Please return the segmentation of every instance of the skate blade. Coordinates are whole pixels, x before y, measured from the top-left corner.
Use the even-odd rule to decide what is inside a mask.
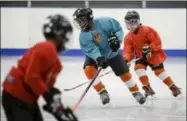
[[[143,104],[141,104],[140,109],[140,111],[146,113],[144,112],[148,112],[147,111],[148,104],[147,106],[146,102]]]
[[[112,105],[110,101],[109,103],[102,105],[104,109],[105,107],[106,109],[111,107]]]
[[[145,99],[150,100],[156,100],[156,96],[154,94],[153,96],[149,96]]]
[[[153,106],[155,104],[156,98],[157,97],[152,98],[154,97],[151,98],[150,96],[150,99],[147,99],[145,105],[148,106]]]
[[[176,97],[178,100],[185,100],[187,98],[183,95],[181,94]]]

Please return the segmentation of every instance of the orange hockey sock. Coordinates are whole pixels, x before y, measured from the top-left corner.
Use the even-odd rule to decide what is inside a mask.
[[[97,71],[97,69],[93,66],[86,66],[84,70],[85,74],[89,80],[92,80]],[[98,92],[100,92],[103,88],[104,90],[104,86],[100,80],[95,80],[95,83],[93,85],[94,89]]]
[[[146,67],[146,66],[142,64],[136,64],[134,70],[135,68],[136,73],[139,78],[139,79],[144,86],[150,85],[148,77],[146,74],[146,69],[145,71]]]
[[[141,82],[144,86],[150,85],[149,80],[147,76],[148,75],[146,75],[139,77],[139,78]]]
[[[145,70],[146,72],[145,68],[146,70],[146,66],[142,64],[136,64],[134,69],[135,69],[137,75],[143,86],[144,85],[145,86],[150,85],[149,81],[148,76],[147,77]]]
[[[139,90],[139,89],[135,81],[133,80],[132,79],[132,75],[128,72],[120,76],[121,79],[126,85],[132,93],[140,91]]]
[[[172,79],[167,75],[163,67],[162,69],[158,69],[154,70],[155,73],[158,78],[159,78],[169,87],[174,83]]]
[[[174,84],[173,80],[168,76],[163,82],[169,87],[173,84]]]

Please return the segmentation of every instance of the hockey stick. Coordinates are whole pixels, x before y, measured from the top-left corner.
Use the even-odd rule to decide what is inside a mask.
[[[57,109],[53,110],[53,108],[47,105],[47,104],[43,106],[43,110],[53,115],[57,120],[58,121],[68,121],[66,120],[71,121],[78,121],[77,117],[75,115],[69,107],[68,107],[64,109],[64,108],[61,102],[60,101],[60,105]]]
[[[68,89],[64,89],[64,91],[70,91],[82,86],[88,83],[90,81],[87,81],[78,85]],[[98,76],[98,77],[102,77],[112,72],[112,70],[111,70],[107,72]]]
[[[88,86],[78,101],[75,105],[72,110],[73,110],[74,113],[76,109],[77,109],[81,102],[84,97],[88,91],[91,86],[94,82],[98,76],[102,69],[101,67],[100,67],[97,72],[94,76],[94,77],[91,82],[90,82]],[[107,58],[109,58],[113,51],[112,51],[108,54]]]
[[[90,81],[85,81],[87,82],[84,82],[78,85],[71,88],[65,89],[63,90],[66,91],[70,91],[82,86],[88,83]],[[105,76],[106,75],[114,71],[111,70],[103,74],[99,75],[99,77]],[[137,60],[141,58],[138,58],[133,60],[130,62],[135,62]]]

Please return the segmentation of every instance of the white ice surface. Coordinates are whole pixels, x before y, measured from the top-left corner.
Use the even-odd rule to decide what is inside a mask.
[[[171,95],[171,92],[154,74],[149,67],[147,73],[149,76],[151,84],[156,93],[156,99],[152,101],[148,100],[145,106],[143,107],[138,104],[132,96],[123,82],[119,78],[115,76],[113,72],[101,77],[102,82],[104,83],[110,95],[111,99],[111,104],[106,106],[102,106],[99,97],[93,88],[90,89],[83,100],[78,108],[75,113],[78,117],[80,121],[186,121],[186,99],[182,100],[175,98]],[[63,71],[59,75],[57,80],[56,87],[60,88],[63,93],[62,97],[63,103],[67,106],[73,107],[80,97],[85,89],[87,84],[81,87],[71,91],[66,92],[62,90],[66,88],[70,88],[79,84],[87,81],[82,68],[83,67],[84,59],[83,57],[63,57],[61,58],[63,65]],[[186,95],[186,58],[168,58],[164,64],[167,74],[171,76],[178,86],[182,88],[183,95]],[[21,57],[1,57],[1,84],[12,65],[16,65],[17,60]],[[43,115],[45,121],[55,121],[53,117],[49,114],[42,111]],[[134,64],[132,63],[131,71],[134,78],[140,87],[142,86],[137,77],[133,69]],[[6,121],[3,110],[1,105],[1,121]],[[41,106],[45,103],[41,97],[39,100],[39,105]],[[108,68],[100,73],[106,73],[112,69]]]

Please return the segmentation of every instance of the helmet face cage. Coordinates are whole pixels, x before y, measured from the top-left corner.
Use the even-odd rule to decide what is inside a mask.
[[[84,31],[88,28],[89,22],[89,21],[86,16],[82,16],[80,17],[76,17],[74,18],[74,22],[75,26],[83,31]]]
[[[137,31],[137,27],[138,28],[140,24],[140,20],[138,19],[131,19],[129,20],[125,20],[126,26],[126,27],[129,31],[134,32],[136,29]]]
[[[83,8],[79,8],[75,11],[73,15],[74,19],[74,23],[76,27],[77,27],[83,31],[84,31],[88,30],[89,26],[90,19],[91,20],[93,20],[92,11],[90,8],[82,7]]]
[[[140,24],[140,17],[138,13],[139,12],[137,12],[133,10],[134,11],[128,11],[125,17],[126,28],[132,32],[136,31]]]

